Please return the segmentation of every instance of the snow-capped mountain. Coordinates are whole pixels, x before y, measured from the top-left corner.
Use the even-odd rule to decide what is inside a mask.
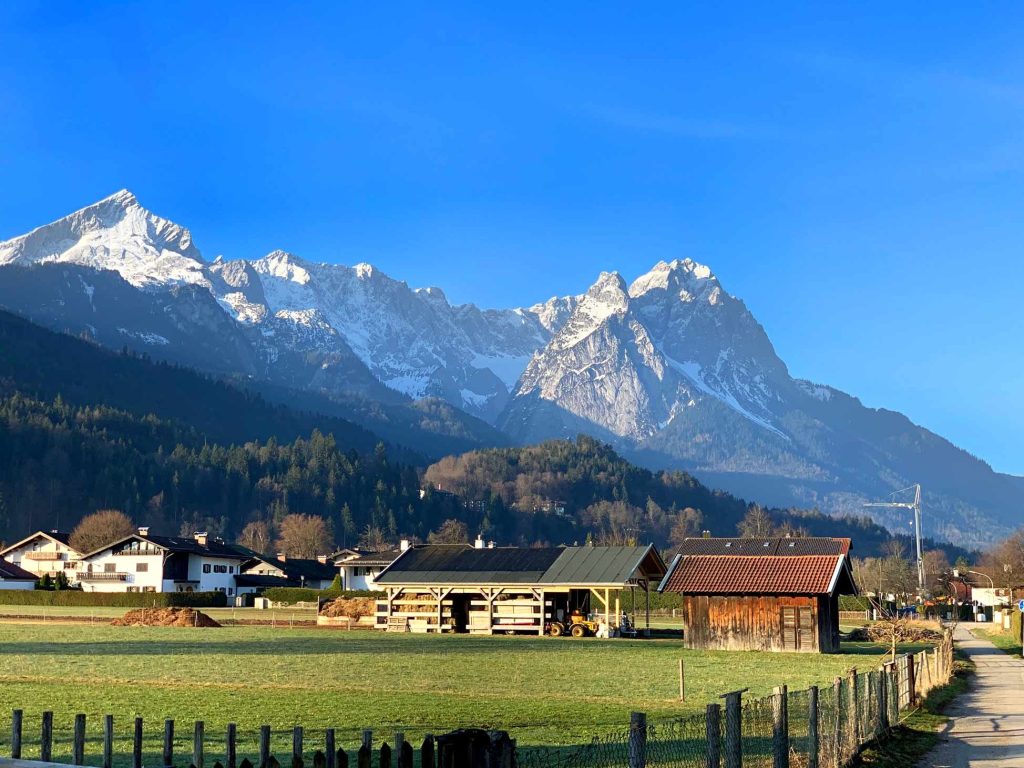
[[[147,211],[126,189],[67,217],[0,244],[0,265],[64,264],[117,273],[128,285],[154,296],[182,290],[205,291],[238,326],[237,332],[249,339],[253,358],[245,373],[280,364],[289,354],[314,355],[307,386],[331,388],[333,369],[344,368],[343,380],[332,384],[379,396],[381,388],[367,385],[370,380],[411,398],[438,397],[491,422],[498,416],[533,352],[545,343],[564,316],[574,308],[573,299],[554,299],[527,309],[481,310],[473,305],[451,305],[439,287],[415,290],[369,265],[314,264],[279,249],[257,260],[204,261],[188,230]],[[157,329],[127,326],[124,342],[158,343],[167,337]],[[372,375],[368,378],[355,373],[361,365]]]
[[[709,268],[688,259],[659,264],[629,284],[617,273],[603,273],[584,295],[558,298],[527,308],[495,310],[450,303],[440,288],[415,289],[369,265],[314,264],[279,249],[256,259],[204,260],[187,229],[148,212],[125,190],[60,220],[0,244],[0,305],[58,330],[89,335],[106,346],[140,349],[152,356],[275,387],[315,411],[322,396],[373,420],[359,422],[398,442],[411,427],[428,431],[440,423],[466,446],[594,433],[647,466],[687,468],[709,483],[766,503],[819,508],[837,514],[861,514],[861,504],[917,481],[925,484],[926,533],[971,544],[990,540],[1016,524],[1024,498],[1024,479],[1004,475],[897,413],[867,408],[844,392],[791,377],[764,330],[739,298],[729,295]],[[881,513],[880,522],[906,530],[901,515]],[[358,407],[344,397],[359,395]]]

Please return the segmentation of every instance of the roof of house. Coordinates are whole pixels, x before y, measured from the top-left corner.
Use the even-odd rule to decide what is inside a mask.
[[[375,579],[379,585],[430,584],[625,585],[640,568],[648,578],[661,578],[666,568],[653,546],[641,547],[476,548],[468,545],[427,545],[411,547],[403,553]]]
[[[368,567],[389,565],[402,554],[402,550],[395,549],[378,552],[369,552],[361,554],[358,556],[343,560],[337,560],[335,565],[347,567],[351,566]]]
[[[10,562],[0,559],[0,580],[5,581],[30,581],[35,582],[38,578],[33,574]]]
[[[184,553],[228,559],[243,560],[249,559],[249,555],[244,554],[234,547],[212,537],[208,538],[205,545],[199,543],[195,538],[171,537],[147,534],[134,533],[118,540],[104,545],[84,555],[85,558],[118,546],[132,540],[147,542],[166,551],[174,553]]]
[[[23,546],[27,543],[41,536],[62,544],[70,548],[70,533],[55,530],[47,531],[40,530],[1,550],[0,551],[0,558],[7,553]]]
[[[751,554],[729,555],[676,555],[658,591],[712,595],[807,595],[856,594],[856,589],[846,554],[839,553],[827,555],[757,555]]]
[[[233,550],[244,555],[248,561],[264,563],[283,572],[288,579],[297,583],[303,580],[309,581],[316,580],[322,581],[331,580],[338,575],[338,568],[330,561],[323,563],[317,559],[297,558],[287,557],[283,559],[262,554],[237,544],[230,545]]]
[[[674,554],[687,555],[755,555],[791,556],[850,554],[851,540],[847,538],[817,537],[773,537],[769,538],[687,538],[679,545]]]

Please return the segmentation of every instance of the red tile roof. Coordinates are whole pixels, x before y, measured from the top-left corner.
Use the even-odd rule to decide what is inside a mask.
[[[660,590],[688,594],[829,594],[833,576],[843,559],[842,555],[775,556],[771,555],[693,555],[680,557],[664,581]]]

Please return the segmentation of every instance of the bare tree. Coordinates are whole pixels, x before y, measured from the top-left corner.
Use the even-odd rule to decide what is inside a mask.
[[[379,527],[367,525],[363,531],[358,542],[358,546],[367,550],[374,552],[380,552],[390,549],[392,545],[386,533]]]
[[[758,504],[751,504],[746,514],[737,526],[737,533],[744,538],[765,538],[774,535],[774,527],[772,519],[768,512]]]
[[[246,524],[237,539],[237,543],[252,550],[262,554],[269,554],[272,538],[272,533],[269,523],[262,521],[253,521]]]
[[[449,519],[444,521],[438,529],[428,535],[428,542],[434,544],[459,544],[468,543],[469,537],[467,526],[464,522],[454,519]]]
[[[109,509],[98,511],[83,518],[72,532],[69,541],[70,545],[79,552],[87,553],[135,533],[136,529],[135,525],[129,517],[119,510]]]
[[[291,514],[284,517],[279,524],[279,537],[277,543],[278,551],[292,557],[311,558],[321,554],[328,554],[333,550],[334,544],[333,530],[329,522],[320,516],[300,514]]]

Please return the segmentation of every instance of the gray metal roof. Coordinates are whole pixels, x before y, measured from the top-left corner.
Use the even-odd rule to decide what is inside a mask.
[[[516,584],[590,586],[606,586],[625,585],[636,576],[658,580],[664,575],[665,565],[653,546],[641,547],[614,546],[607,547],[523,548],[490,548],[480,549],[459,545],[429,545],[412,547],[401,555],[374,580],[381,586],[424,585],[501,585]]]
[[[544,575],[540,583],[555,585],[622,585],[637,577],[647,577],[658,580],[665,574],[665,565],[653,546],[615,546],[599,547],[567,547]]]

